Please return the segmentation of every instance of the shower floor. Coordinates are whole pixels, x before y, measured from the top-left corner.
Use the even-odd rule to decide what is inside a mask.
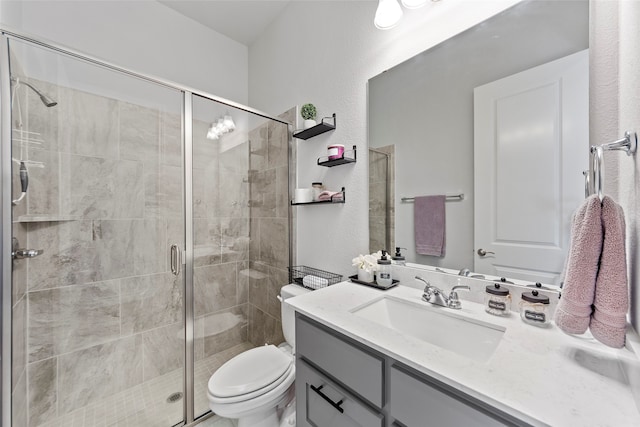
[[[169,427],[182,422],[184,398],[170,403],[166,400],[171,394],[183,391],[183,370],[179,369],[104,399],[99,402],[91,404],[63,416],[39,425],[38,427]],[[195,363],[194,381],[195,395],[194,399],[195,415],[199,416],[209,411],[207,396],[207,386],[209,378],[221,365],[234,356],[253,347],[251,343],[245,342]],[[204,421],[203,426],[224,427],[230,427],[234,424],[229,421],[217,418]]]

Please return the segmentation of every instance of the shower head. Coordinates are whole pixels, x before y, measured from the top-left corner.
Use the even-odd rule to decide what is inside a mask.
[[[11,78],[12,82],[16,84],[23,84],[27,86],[33,90],[39,97],[43,103],[46,107],[52,107],[58,104],[57,103],[57,102],[45,94],[29,83],[22,81],[21,81],[17,78]]]

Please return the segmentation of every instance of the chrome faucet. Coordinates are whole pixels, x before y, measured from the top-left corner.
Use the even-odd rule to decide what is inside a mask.
[[[419,276],[415,276],[415,279],[424,282],[425,286],[422,297],[422,300],[435,305],[446,307],[453,309],[461,309],[461,302],[456,291],[459,289],[466,290],[470,290],[470,287],[465,285],[457,285],[452,288],[448,296],[445,295],[444,291],[437,287],[432,285],[427,281]]]

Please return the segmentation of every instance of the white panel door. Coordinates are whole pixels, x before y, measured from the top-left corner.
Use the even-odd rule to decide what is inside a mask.
[[[588,169],[588,49],[479,87],[474,89],[474,110],[475,252],[475,271],[526,280],[557,284],[562,271],[569,241],[571,215],[584,198],[584,178],[581,171]],[[482,249],[488,253],[483,256],[477,252]]]

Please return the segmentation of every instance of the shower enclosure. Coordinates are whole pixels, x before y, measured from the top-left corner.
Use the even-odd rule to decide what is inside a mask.
[[[382,248],[395,248],[395,209],[394,205],[395,195],[395,144],[377,148],[369,148],[369,249],[372,254]]]
[[[2,426],[11,427],[96,426],[186,426],[209,412],[205,387],[211,374],[228,359],[253,346],[283,342],[276,293],[287,280],[287,267],[291,262],[289,184],[292,110],[278,119],[188,88],[135,73],[13,33],[3,33],[0,41],[2,216]]]

